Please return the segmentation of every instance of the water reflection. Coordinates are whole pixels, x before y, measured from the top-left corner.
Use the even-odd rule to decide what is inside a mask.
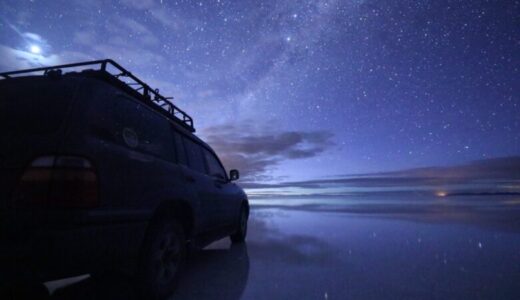
[[[185,269],[178,286],[177,290],[171,299],[208,299],[215,298],[227,300],[240,299],[247,282],[249,271],[249,258],[246,245],[232,245],[225,241],[220,241],[206,249],[190,253]],[[54,286],[63,286],[63,281],[74,281],[74,279],[68,279],[46,285],[53,291],[52,297],[42,284],[23,284],[3,290],[0,294],[0,299],[27,299],[36,300],[40,299],[59,300],[71,299],[84,300],[102,299],[111,300],[126,300],[139,299],[138,294],[131,279],[120,274],[106,273],[88,277],[76,283],[57,288]]]
[[[520,198],[516,195],[471,195],[435,196],[419,194],[415,195],[409,193],[400,197],[374,197],[361,200],[354,197],[330,198],[325,201],[321,199],[290,199],[284,204],[280,201],[265,202],[259,201],[254,206],[258,209],[277,209],[287,211],[324,212],[345,213],[354,216],[360,216],[381,219],[391,218],[421,222],[443,224],[466,224],[496,230],[512,232],[520,232]]]
[[[176,292],[171,299],[214,299],[231,300],[240,299],[248,281],[250,264],[249,260],[247,244],[235,245],[229,245],[229,241],[225,240],[217,243],[202,251],[192,253],[187,268],[180,281]]]
[[[177,291],[170,299],[373,299],[520,299],[520,222],[518,206],[490,199],[442,197],[448,201],[425,202],[412,205],[386,201],[339,206],[319,205],[252,207],[247,245],[232,246],[226,238],[189,257],[186,271],[180,281]],[[104,278],[94,277],[79,284],[57,291],[51,299],[137,299],[132,283],[127,279],[115,276]]]
[[[302,298],[383,299],[520,299],[520,288],[517,283],[520,278],[519,266],[520,235],[516,232],[510,232],[519,216],[518,212],[498,211],[475,208],[469,211],[455,207],[443,209],[425,206],[418,208],[388,206],[382,204],[377,207],[359,209],[350,207],[339,209],[328,207],[257,208],[253,210],[253,219],[260,220],[268,230],[262,230],[251,235],[249,246],[252,266],[251,278],[242,299],[298,299]]]

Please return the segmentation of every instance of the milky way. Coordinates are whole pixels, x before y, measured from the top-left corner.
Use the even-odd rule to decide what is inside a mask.
[[[444,166],[476,160],[520,154],[520,40],[519,1],[201,1],[161,1],[143,0],[105,1],[90,0],[72,1],[36,1],[2,1],[0,5],[0,70],[4,70],[101,58],[112,58],[164,93],[175,97],[174,102],[194,116],[197,130],[202,137],[207,137],[226,159],[229,168],[236,164],[245,168],[245,175],[264,181],[281,179],[300,180],[340,174],[374,172],[426,166]]]

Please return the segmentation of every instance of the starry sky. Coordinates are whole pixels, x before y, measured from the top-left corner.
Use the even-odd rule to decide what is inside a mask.
[[[520,155],[520,1],[371,1],[227,1],[89,0],[49,1],[1,0],[0,8],[0,70],[5,71],[20,68],[105,58],[112,58],[166,95],[175,97],[173,102],[194,116],[197,133],[217,150],[228,168],[239,168],[246,181],[260,183],[307,181],[349,174],[367,174],[428,167],[448,167]]]

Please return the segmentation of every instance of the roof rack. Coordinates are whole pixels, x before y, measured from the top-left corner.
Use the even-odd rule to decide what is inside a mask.
[[[176,121],[191,132],[195,132],[195,130],[192,117],[169,101],[172,97],[166,97],[160,94],[158,89],[153,89],[148,85],[117,63],[110,59],[106,59],[104,60],[99,60],[60,65],[36,68],[0,73],[0,77],[11,78],[15,75],[39,72],[43,71],[45,75],[61,75],[61,69],[82,67],[99,65],[99,69],[95,70],[91,69],[84,69],[81,71],[93,71],[103,73],[123,84],[131,90],[145,99],[151,101],[159,107]],[[111,73],[108,69],[110,67],[115,70],[116,74]],[[126,77],[126,81],[121,79]]]

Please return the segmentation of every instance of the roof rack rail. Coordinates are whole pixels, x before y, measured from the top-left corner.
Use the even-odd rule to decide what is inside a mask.
[[[117,63],[110,59],[103,60],[98,60],[60,65],[5,72],[0,73],[0,76],[6,79],[11,78],[16,75],[39,72],[43,71],[47,75],[61,75],[62,69],[70,68],[74,68],[99,65],[99,69],[95,70],[91,69],[84,69],[81,71],[95,71],[102,72],[110,76],[126,86],[138,94],[146,100],[150,100],[172,117],[191,132],[195,132],[195,130],[192,117],[169,101],[172,97],[166,97],[160,94],[158,89],[154,89]],[[115,74],[109,72],[108,67],[112,67],[119,73]],[[121,76],[130,80],[126,81],[121,80]]]

